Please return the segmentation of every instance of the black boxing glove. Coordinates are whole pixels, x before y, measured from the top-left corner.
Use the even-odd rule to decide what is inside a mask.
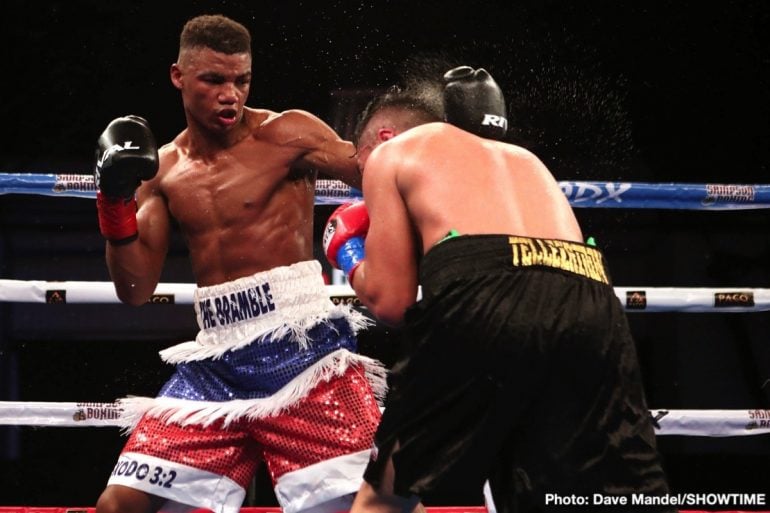
[[[116,244],[128,243],[136,239],[138,235],[136,217],[137,205],[134,195],[141,181],[153,178],[157,172],[159,159],[155,139],[146,120],[138,116],[131,115],[114,119],[107,127],[98,139],[94,172],[95,183],[97,187],[97,206],[100,230],[104,237]]]
[[[95,172],[95,183],[100,192],[110,197],[131,198],[142,181],[154,177],[158,169],[158,152],[155,139],[146,120],[138,116],[130,115],[112,120],[97,141]]]
[[[475,70],[468,66],[460,66],[450,70],[444,74],[444,101],[446,121],[464,130],[485,138],[501,140],[506,134],[508,125],[506,108],[504,96],[501,89],[488,72],[482,68]]]

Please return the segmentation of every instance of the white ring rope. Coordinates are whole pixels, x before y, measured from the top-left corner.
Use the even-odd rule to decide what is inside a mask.
[[[743,312],[770,310],[770,289],[720,288],[671,288],[615,287],[615,293],[628,311]],[[716,437],[744,436],[770,433],[770,410],[658,410],[649,412],[655,421],[657,435],[678,435]],[[122,426],[120,405],[114,403],[0,402],[0,425],[58,426],[67,427],[108,426]],[[59,282],[11,280],[0,280],[0,301],[30,303],[119,303],[112,282],[63,281]],[[192,304],[195,285],[183,283],[161,283],[150,302],[157,304]],[[327,290],[332,300],[357,303],[353,289],[345,285],[328,285]]]
[[[770,310],[770,288],[685,288],[663,287],[614,287],[615,293],[628,312],[758,312]],[[16,280],[0,279],[0,302],[35,303],[106,304],[119,303],[112,282]],[[160,283],[149,303],[164,304],[192,304],[195,285],[183,283]],[[327,290],[332,300],[339,302],[356,303],[357,299],[352,288],[345,285],[328,285]]]
[[[770,410],[675,410],[655,409],[650,411],[658,435],[678,435],[712,437],[726,437],[770,434]],[[0,425],[34,426],[41,427],[122,427],[127,423],[121,419],[122,408],[118,403],[108,403],[86,402],[82,403],[64,402],[26,402],[0,401]]]

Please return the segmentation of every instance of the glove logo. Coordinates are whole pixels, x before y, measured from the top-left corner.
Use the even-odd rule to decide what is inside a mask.
[[[127,150],[140,150],[140,147],[132,145],[132,141],[128,140],[122,146],[119,144],[113,144],[98,158],[95,169],[94,176],[95,186],[99,189],[101,181],[101,170],[106,160],[115,153]]]
[[[125,142],[123,146],[115,144],[109,147],[102,155],[98,160],[97,164],[97,168],[100,169],[108,157],[117,152],[128,150],[138,150],[142,149],[138,146],[133,146],[131,140]]]
[[[505,129],[507,129],[507,119],[501,116],[489,114],[485,114],[481,124],[484,126],[493,126]]]
[[[331,219],[326,226],[324,232],[322,240],[322,244],[325,253],[328,253],[328,249],[331,241],[336,231],[336,227],[337,221],[336,219]]]

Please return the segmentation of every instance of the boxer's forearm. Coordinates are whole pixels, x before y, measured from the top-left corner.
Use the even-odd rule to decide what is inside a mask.
[[[357,266],[353,275],[352,286],[362,304],[381,322],[390,326],[399,326],[403,323],[405,310],[416,301],[416,292],[408,293],[398,292],[404,288],[399,286],[397,276],[389,280],[378,280],[376,275],[370,277],[367,271],[367,261],[363,260]]]

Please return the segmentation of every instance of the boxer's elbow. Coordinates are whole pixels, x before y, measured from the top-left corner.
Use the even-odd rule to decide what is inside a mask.
[[[414,294],[398,294],[390,291],[369,299],[368,307],[371,313],[381,322],[389,326],[397,327],[403,325],[406,309],[415,302],[416,298]]]
[[[397,309],[399,308],[388,308],[381,305],[377,305],[369,308],[372,314],[380,322],[388,326],[394,327],[398,327],[403,324],[405,308]]]
[[[415,284],[407,280],[392,279],[390,273],[386,279],[383,274],[371,273],[366,261],[362,261],[358,268],[353,276],[352,285],[359,299],[374,317],[380,322],[387,325],[396,327],[403,324],[406,309],[416,302],[417,296],[417,288]]]
[[[146,297],[142,296],[129,292],[123,291],[116,291],[119,300],[123,303],[132,306],[140,306],[148,302],[150,296]]]
[[[122,303],[132,306],[140,306],[147,303],[151,297],[153,292],[152,288],[148,291],[146,287],[138,287],[132,283],[128,283],[114,282],[115,290],[118,300]]]

